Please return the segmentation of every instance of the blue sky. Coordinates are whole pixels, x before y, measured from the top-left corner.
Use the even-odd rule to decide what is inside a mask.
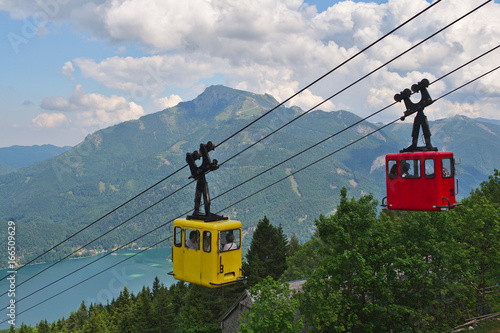
[[[257,93],[269,93],[279,100],[283,100],[428,5],[425,0],[399,0],[370,2],[278,0],[262,0],[236,3],[219,0],[147,0],[112,1],[56,0],[5,0],[0,3],[0,116],[0,147],[37,144],[74,145],[96,130],[166,108],[196,97],[210,84],[220,84]],[[393,94],[426,77],[432,79],[498,45],[500,40],[499,4],[493,2],[459,24],[322,107],[326,111],[344,109],[363,116],[391,103]],[[477,5],[482,2],[470,0],[445,0],[425,15],[381,43],[352,63],[299,96],[290,103],[307,109]],[[477,84],[435,105],[429,112],[430,119],[459,115],[499,119],[500,77],[495,73]],[[431,94],[438,95],[498,65],[497,52],[431,88]],[[391,121],[402,112],[401,107],[392,109],[374,121]]]

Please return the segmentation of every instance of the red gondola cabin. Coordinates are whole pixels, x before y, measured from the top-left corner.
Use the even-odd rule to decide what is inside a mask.
[[[410,152],[390,154],[386,155],[386,181],[387,195],[386,202],[382,205],[392,210],[440,211],[454,208],[457,204],[455,198],[455,166],[453,152],[446,152],[428,151],[426,152]]]

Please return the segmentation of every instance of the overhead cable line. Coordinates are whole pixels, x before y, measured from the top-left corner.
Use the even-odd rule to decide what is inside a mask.
[[[289,101],[338,69],[343,66],[381,41],[431,8],[443,0],[437,0],[424,9],[407,20],[357,53],[309,84],[295,93],[248,124],[219,143],[216,147],[218,147],[246,129],[264,117]],[[117,207],[96,220],[60,242],[36,257],[17,269],[17,272],[41,257],[80,233],[101,220],[137,198],[183,169],[188,165],[185,165],[168,176],[162,179]],[[6,278],[10,275],[6,275],[1,280]]]
[[[500,47],[500,44],[495,47],[485,52],[469,61],[458,67],[453,70],[429,83],[429,85],[431,85],[436,82],[441,80],[459,70],[465,67],[488,54],[492,52]]]
[[[64,243],[82,232],[103,219],[124,206],[137,198],[156,186],[174,175],[186,167],[188,165],[185,165],[169,175],[158,181],[154,184],[144,190],[128,200],[94,221],[78,231],[62,241],[58,243],[34,258],[22,266],[16,269],[18,272],[25,267],[29,265],[41,257]],[[9,274],[0,279],[1,280],[8,278]],[[5,295],[6,293],[2,294],[1,296]]]
[[[212,199],[212,201],[243,185],[264,174],[277,167],[302,154],[338,135],[367,120],[372,117],[391,107],[398,103],[393,101],[393,103],[371,114],[366,117],[361,119],[347,127],[335,133],[330,135],[309,147],[308,147],[273,166],[268,168],[243,182],[220,194]],[[458,67],[428,84],[431,85],[441,80],[455,72],[474,62],[492,52],[500,47],[500,45],[498,45],[490,50],[485,52],[471,60]],[[306,112],[309,112],[318,106],[316,106]],[[231,159],[236,156],[234,156],[229,159]],[[224,163],[228,161],[227,159]],[[441,98],[445,96],[439,97]]]
[[[246,129],[264,117],[289,101],[338,69],[343,66],[381,41],[431,8],[443,0],[438,0],[433,3],[398,26],[366,47],[337,66],[295,93],[248,124],[222,141],[215,147],[218,147]],[[27,263],[17,269],[17,271],[32,263],[41,257],[80,233],[101,220],[137,198],[183,169],[187,166],[187,164],[182,167],[136,195],[117,207],[83,228],[39,255],[32,259]],[[2,279],[6,278],[10,275],[6,275]]]
[[[478,77],[456,88],[442,95],[434,100],[434,102],[439,100],[462,88],[475,81],[497,70],[500,68],[500,65],[496,67],[487,72],[484,73]]]
[[[294,94],[260,116],[236,132],[215,146],[217,147],[223,144],[233,137],[240,133],[250,126],[289,101],[315,84],[360,55],[402,27],[422,14],[440,2],[442,0],[438,0],[431,4],[420,12],[416,14],[398,26],[375,41],[343,62],[320,77],[314,81],[298,91]]]
[[[42,287],[16,301],[16,305],[23,300],[30,297],[35,294],[47,288],[64,279],[85,268],[103,259],[109,255],[118,251],[146,236],[171,223],[176,219],[184,216],[189,213],[192,209],[175,218],[155,228],[140,236],[117,248],[96,259],[73,271]],[[148,209],[164,200],[162,199],[151,206],[146,209]],[[166,240],[165,238],[162,242]],[[135,256],[135,254],[131,256]],[[6,309],[6,307],[2,309]]]
[[[166,239],[164,239],[138,252],[131,256],[129,256],[123,260],[119,261],[119,262],[112,265],[113,266],[108,267],[77,283],[67,288],[36,304],[16,314],[16,316],[20,316],[19,315],[28,311],[40,305],[73,288],[97,276],[110,269],[115,267],[120,264],[156,246],[172,237],[173,236],[171,236]],[[1,324],[7,321],[8,320],[5,320],[1,322],[0,323]]]
[[[437,31],[406,50],[383,64],[362,77],[355,81],[350,84],[329,97],[293,119],[288,122],[265,136],[228,159],[220,164],[220,166],[226,163],[237,156],[269,137],[288,125],[304,116],[325,103],[358,83],[404,55],[427,41],[456,23],[471,14],[492,0],[488,0],[480,5]]]
[[[344,146],[325,156],[286,176],[234,203],[217,212],[217,214],[253,196],[267,189],[323,160],[349,147],[354,144],[402,119],[398,118],[393,121]],[[336,133],[300,152],[251,178],[216,197],[213,200],[254,179],[264,173],[269,171],[274,168],[311,149],[346,130],[355,126],[373,116],[396,104],[395,102],[381,109],[358,121],[346,128]],[[115,252],[165,226],[173,222],[175,219],[169,221],[140,236],[116,249],[97,259],[62,277],[26,296],[19,300],[18,303],[23,300],[73,274]],[[436,101],[495,71],[500,67],[499,66],[464,84],[441,96],[433,101]],[[500,46],[498,46],[493,49],[488,51],[466,63],[468,64],[477,60]],[[458,69],[464,67],[464,65],[461,66],[438,79],[433,81],[434,83],[454,72]],[[175,218],[179,218],[189,213],[192,209],[180,215]],[[154,204],[146,210],[156,205],[166,199],[166,197]],[[148,249],[159,244],[157,243],[149,247]],[[158,243],[160,243],[170,238],[168,238]]]
[[[400,117],[373,131],[342,147],[311,163],[284,177],[245,197],[217,212],[217,214],[251,197],[261,192],[298,173],[346,148],[376,133],[402,119]],[[83,280],[48,298],[17,314],[19,315],[71,289],[112,268],[127,260],[172,238],[172,235],[152,245],[107,268],[106,268],[84,280]],[[434,100],[435,101],[439,100],[460,89],[499,69],[499,65],[491,70],[481,75],[442,95]],[[136,240],[172,222],[172,220],[156,228],[144,235],[136,239]],[[183,216],[191,211],[191,210],[181,215]],[[3,320],[0,324],[5,322],[8,320]],[[29,295],[23,298],[29,297]]]
[[[227,162],[261,141],[308,113],[362,80],[407,53],[444,30],[488,3],[489,1],[486,2],[467,13],[423,40],[377,68],[333,95],[323,101],[279,128],[262,138],[258,141],[243,150],[222,163],[221,165]],[[272,169],[301,154],[340,133],[336,133],[330,137],[299,153],[259,174],[214,198],[215,199],[252,180]],[[141,211],[116,227],[113,230],[148,210],[193,182],[187,184],[173,193]],[[442,77],[432,82],[433,83],[439,80],[476,60],[498,48],[498,46],[493,49],[484,53]],[[395,104],[394,103],[386,107],[350,126],[350,128],[369,118]],[[124,245],[123,247],[139,239],[152,232],[152,231]],[[96,260],[97,261],[117,250],[110,252]],[[44,270],[46,270],[69,256],[67,256]],[[171,222],[171,221],[152,230],[154,231]],[[46,286],[27,296],[27,297],[47,287]],[[41,274],[43,271],[36,274],[35,276]],[[94,240],[87,244],[87,245],[95,241]],[[110,229],[106,234],[112,231]],[[100,238],[105,235],[102,235],[97,238]],[[95,262],[93,260],[89,265]],[[345,128],[342,132],[349,128]]]
[[[346,145],[323,157],[299,169],[261,189],[228,206],[223,209],[218,211],[216,214],[218,214],[225,210],[230,208],[235,205],[263,191],[300,172],[337,153],[371,135],[376,133],[381,130],[395,123],[401,119],[401,117],[398,118],[371,132]],[[434,102],[441,99],[458,90],[468,85],[489,74],[499,69],[500,66],[498,66],[493,69],[458,87],[442,95],[434,100]]]
[[[69,254],[64,257],[53,263],[49,266],[31,276],[27,279],[18,284],[17,287],[18,287],[51,268],[60,262],[68,258],[82,249],[108,234],[146,211],[160,203],[186,187],[196,181],[193,180],[163,198],[155,203],[149,206],[141,211],[130,217],[114,227],[110,229],[96,238],[82,246],[81,246]],[[0,297],[8,293],[8,291],[0,295]],[[44,289],[49,286],[47,286],[42,289]],[[115,251],[108,253],[110,254]]]

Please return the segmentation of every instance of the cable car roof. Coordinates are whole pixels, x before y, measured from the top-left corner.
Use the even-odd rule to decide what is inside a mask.
[[[240,221],[232,220],[222,220],[211,222],[207,222],[200,220],[176,219],[173,224],[185,227],[194,228],[198,228],[216,230],[232,229],[241,228],[242,224]]]

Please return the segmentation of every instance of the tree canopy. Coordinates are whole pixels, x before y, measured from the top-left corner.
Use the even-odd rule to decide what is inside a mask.
[[[271,276],[275,280],[279,279],[287,267],[286,258],[289,250],[288,240],[282,230],[281,226],[276,227],[271,224],[267,217],[259,221],[254,232],[251,245],[246,257],[247,262],[243,264],[243,268],[248,278],[248,285],[253,286],[263,281],[267,276]]]
[[[240,319],[240,331],[244,333],[273,332],[291,333],[300,332],[304,326],[303,322],[303,318],[297,315],[299,304],[294,292],[290,291],[290,287],[288,283],[283,283],[280,279],[275,281],[270,275],[260,283],[250,289],[250,296],[254,301],[251,310],[246,312]]]

